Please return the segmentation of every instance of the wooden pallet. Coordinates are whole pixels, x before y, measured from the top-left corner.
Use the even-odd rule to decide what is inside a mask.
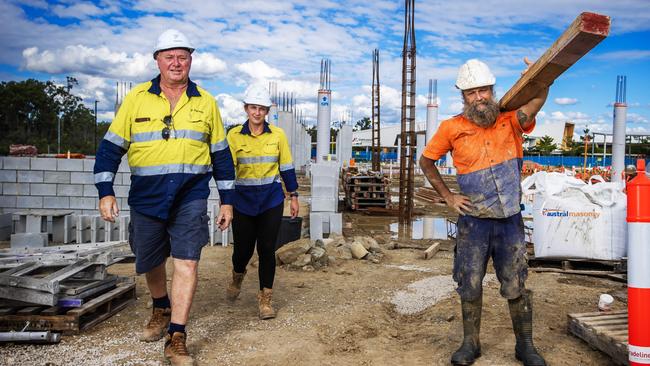
[[[47,330],[59,332],[66,334],[75,334],[92,327],[115,314],[136,300],[135,283],[121,283],[116,288],[88,301],[80,307],[75,308],[45,307],[36,307],[4,309],[0,313],[0,330],[7,331],[17,330],[34,331],[42,331]]]
[[[566,274],[584,275],[611,279],[620,282],[627,282],[627,262],[625,258],[620,260],[599,260],[575,258],[540,258],[530,257],[528,263],[530,270],[537,272],[550,272]]]
[[[615,363],[621,365],[628,365],[628,325],[627,310],[622,311],[582,313],[576,314],[568,314],[567,319],[567,326],[570,333],[585,341],[591,346],[610,356]]]

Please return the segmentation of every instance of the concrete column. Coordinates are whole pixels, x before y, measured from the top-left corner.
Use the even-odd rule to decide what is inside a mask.
[[[351,158],[352,158],[352,126],[347,124],[342,126],[337,136],[337,143],[336,147],[337,157],[338,160],[342,166],[348,166]]]
[[[625,168],[625,148],[626,126],[627,105],[624,103],[615,103],[614,108],[614,121],[613,132],[612,155],[612,161],[611,182],[622,182],[622,174]]]
[[[268,121],[271,125],[278,126],[278,108],[276,103],[273,103],[270,108],[269,111],[268,118],[267,116]]]
[[[286,111],[278,111],[278,123],[279,127],[283,129],[287,138],[289,146],[291,147],[293,143],[293,137],[292,132],[293,126],[293,113]]]
[[[331,90],[318,90],[317,130],[317,152],[316,157],[317,162],[321,162],[325,160],[323,157],[329,154],[330,148],[330,135],[331,113]]]
[[[436,102],[427,104],[426,126],[425,145],[432,139],[438,127],[438,106]],[[425,178],[425,187],[431,187],[431,184]]]

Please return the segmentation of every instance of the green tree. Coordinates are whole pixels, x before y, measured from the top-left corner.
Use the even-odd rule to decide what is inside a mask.
[[[61,152],[70,151],[90,154],[94,153],[95,133],[95,117],[92,111],[84,106],[81,99],[70,92],[76,83],[75,78],[68,78],[66,87],[58,86],[51,81],[43,82],[32,79],[17,82],[13,81],[0,83],[0,98],[3,102],[3,107],[0,111],[0,131],[4,131],[0,138],[0,154],[7,154],[10,144],[24,144],[35,145],[40,152],[56,152],[58,140],[58,125],[61,130]]]
[[[557,149],[557,145],[553,142],[553,138],[547,135],[546,135],[541,138],[541,139],[537,141],[536,147],[539,152],[545,155],[550,155],[551,152]]]
[[[369,117],[365,117],[355,122],[353,129],[355,131],[363,130],[371,128],[371,121]]]

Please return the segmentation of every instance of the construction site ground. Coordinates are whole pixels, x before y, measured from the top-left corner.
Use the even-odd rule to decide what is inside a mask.
[[[312,272],[289,270],[278,266],[274,288],[274,304],[278,312],[276,320],[258,321],[256,295],[258,287],[256,261],[249,267],[240,298],[232,304],[225,298],[225,288],[230,278],[232,247],[205,247],[200,264],[199,282],[187,329],[189,351],[196,356],[198,365],[446,365],[463,337],[459,298],[450,288],[454,241],[442,240],[440,250],[431,260],[422,259],[422,249],[386,249],[380,263],[363,260],[339,260],[327,267]],[[0,349],[0,365],[165,365],[162,354],[163,342],[145,343],[138,341],[138,334],[150,313],[151,300],[143,276],[136,276],[138,299],[132,306],[80,335],[66,336],[57,345],[3,345]],[[567,314],[596,311],[599,294],[608,292],[618,298],[613,309],[625,309],[625,285],[605,279],[554,273],[531,273],[526,284],[534,293],[534,337],[537,347],[551,365],[611,365],[611,359],[567,332]],[[501,298],[490,264],[490,280],[485,285],[481,332],[482,356],[475,365],[519,365],[514,356],[515,341],[505,299]],[[357,213],[345,213],[344,218],[344,235],[388,236],[389,225],[396,221],[395,217],[375,217]],[[429,285],[425,290],[443,294],[435,298],[426,295],[413,297],[419,306],[413,314],[406,314],[395,304],[396,294],[417,291],[413,283]],[[418,203],[416,212],[443,218],[451,213],[443,206]],[[135,276],[134,264],[116,264],[109,269],[121,275]],[[426,248],[428,242],[398,238],[400,245]],[[307,207],[302,205],[302,213],[307,213]]]

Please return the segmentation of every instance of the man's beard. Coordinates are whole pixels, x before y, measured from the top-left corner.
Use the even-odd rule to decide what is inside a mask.
[[[471,104],[465,103],[463,109],[463,115],[469,120],[479,126],[484,128],[492,126],[496,121],[499,114],[499,104],[492,98],[487,100],[477,101]],[[484,106],[479,109],[480,105]]]

